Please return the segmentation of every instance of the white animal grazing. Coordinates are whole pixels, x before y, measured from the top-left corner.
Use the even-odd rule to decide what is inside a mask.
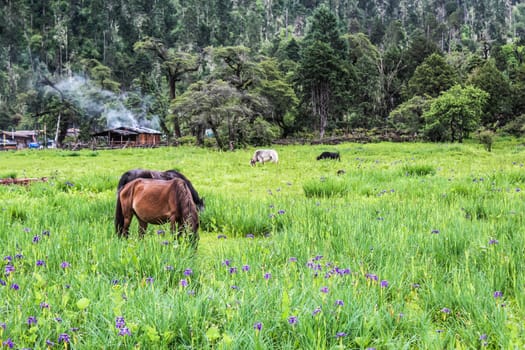
[[[268,149],[264,150],[256,150],[250,162],[251,166],[254,166],[257,162],[262,163],[269,162],[278,163],[278,155],[276,151],[271,149]]]

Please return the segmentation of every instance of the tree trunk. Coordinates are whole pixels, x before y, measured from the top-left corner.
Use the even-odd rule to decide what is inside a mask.
[[[330,92],[329,85],[327,81],[321,82],[312,88],[312,102],[313,114],[319,118],[319,131],[320,139],[324,138],[325,131],[327,124],[329,112]]]
[[[222,140],[221,140],[218,132],[216,127],[215,126],[211,126],[211,128],[214,134],[215,140],[216,138],[217,145],[220,150],[223,150],[224,148],[224,146]]]
[[[176,74],[175,74],[169,70],[168,71],[168,81],[170,97],[170,101],[174,101],[176,97],[176,83],[177,79]],[[174,132],[174,134],[176,138],[180,138],[181,136],[180,122],[178,116],[176,112],[173,112]]]

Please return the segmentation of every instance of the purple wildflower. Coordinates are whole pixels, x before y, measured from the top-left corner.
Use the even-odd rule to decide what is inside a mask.
[[[124,336],[131,335],[131,331],[126,327],[122,327],[124,328],[121,328],[118,334],[120,336]]]
[[[440,232],[440,230],[436,229],[432,229],[431,234],[439,234]]]
[[[15,290],[19,290],[20,288],[18,284],[14,283],[11,285],[11,289]]]
[[[344,306],[344,301],[342,300],[337,299],[335,302],[335,306]]]
[[[9,338],[1,344],[4,346],[7,346],[9,348],[13,348],[15,344],[11,339],[12,338]]]
[[[496,239],[492,239],[489,241],[489,245],[494,245],[499,243],[500,242]]]
[[[185,269],[183,273],[185,276],[189,276],[193,274],[193,273],[192,269],[188,268],[186,269]]]
[[[243,265],[242,267],[242,271],[244,272],[248,272],[250,270],[250,266],[248,265]]]
[[[147,277],[146,279],[146,283],[151,284],[154,282],[154,278],[152,277]]]
[[[15,259],[23,259],[24,256],[22,255],[24,254],[18,253],[16,254],[15,255]]]
[[[290,257],[289,260],[289,262],[297,262],[297,258],[295,257]]]
[[[257,331],[261,331],[263,326],[261,322],[256,322],[254,325],[254,329]]]
[[[115,320],[115,327],[119,329],[125,327],[125,321],[124,317],[120,316],[117,316]]]
[[[171,265],[166,265],[165,268],[166,271],[173,271],[174,269],[175,268]]]
[[[321,312],[321,308],[318,307],[314,309],[312,313],[312,316],[315,316]]]
[[[226,266],[230,266],[231,263],[229,259],[225,259],[222,264]]]
[[[493,294],[494,298],[499,298],[503,297],[503,292],[499,291],[495,291]]]
[[[45,266],[46,264],[44,260],[37,260],[36,262],[36,266]]]
[[[38,243],[40,240],[40,236],[37,235],[36,234],[33,238],[32,242],[34,243]]]
[[[380,282],[380,286],[383,288],[387,288],[389,286],[389,282],[387,280],[383,280]]]
[[[323,287],[319,290],[323,293],[327,293],[329,292],[329,288],[325,286]]]
[[[25,229],[24,227],[24,232],[28,233],[29,231],[30,233],[31,229],[26,227]]]
[[[6,282],[4,280],[0,279],[0,285],[5,286],[6,286]]]
[[[12,260],[12,256],[6,256],[2,259],[5,261],[11,262]]]
[[[187,287],[188,285],[188,283],[186,279],[181,279],[180,281],[180,285],[183,287]]]
[[[160,230],[157,230],[157,234],[160,235],[164,235],[165,233],[166,232],[162,229],[158,229]]]
[[[283,215],[285,212],[285,210],[282,210],[282,209],[278,211],[278,214]]]
[[[64,269],[65,269],[70,267],[70,263],[69,263],[66,261],[65,261],[61,263],[60,267]]]
[[[337,334],[336,332],[336,337],[339,338],[341,338],[347,336],[347,333],[343,332],[338,332]]]
[[[485,334],[481,334],[479,338],[481,340],[486,340],[487,339],[487,335]]]
[[[70,342],[70,338],[68,334],[67,333],[63,333],[59,335],[58,340],[59,343],[68,343]]]
[[[27,323],[30,327],[31,325],[35,325],[37,324],[37,320],[36,317],[33,316],[29,316],[27,320]]]
[[[222,234],[221,234],[216,237],[219,239],[225,239],[228,237],[226,235]]]
[[[237,273],[237,269],[238,271],[237,267],[230,267],[229,272],[230,274],[234,274]]]
[[[367,273],[366,275],[365,273],[365,276],[366,278],[371,280],[374,281],[378,281],[378,276],[374,274]]]
[[[288,317],[288,322],[290,325],[294,325],[298,322],[298,318],[295,316],[292,316]]]
[[[42,233],[43,236],[50,236],[50,231],[48,230],[43,230]]]
[[[10,275],[11,273],[15,271],[15,267],[13,265],[7,264],[5,267],[5,273],[6,275]]]
[[[265,273],[264,275],[264,279],[269,280],[271,277],[272,276],[271,273]]]
[[[450,309],[445,307],[446,308],[442,308],[441,311],[442,313],[449,314],[451,313],[451,310]]]
[[[46,344],[48,347],[52,347],[56,344],[50,340],[46,340]]]
[[[44,302],[41,302],[40,304],[40,308],[43,309],[49,309],[49,307],[50,307],[48,303]]]
[[[247,234],[246,237],[247,238],[253,239],[254,237],[254,235],[250,233],[251,234]]]

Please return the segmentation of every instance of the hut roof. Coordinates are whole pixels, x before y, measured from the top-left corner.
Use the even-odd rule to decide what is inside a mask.
[[[20,130],[18,131],[0,131],[0,134],[12,138],[25,138],[29,139],[34,137],[38,135],[36,131],[28,130]]]
[[[159,131],[153,129],[142,127],[125,127],[121,126],[121,127],[111,129],[107,129],[103,131],[96,133],[92,134],[92,136],[105,136],[109,133],[117,134],[125,136],[131,135],[146,134],[154,134],[159,135],[163,134]]]

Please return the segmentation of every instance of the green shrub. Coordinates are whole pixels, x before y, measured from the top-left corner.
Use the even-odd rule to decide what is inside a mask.
[[[324,177],[318,180],[311,180],[304,183],[303,188],[306,197],[332,197],[343,196],[347,194],[349,190],[348,184],[343,180],[339,178],[324,178]]]
[[[402,170],[404,175],[409,176],[420,176],[433,175],[437,172],[436,171],[434,167],[430,165],[405,165]]]
[[[478,137],[480,141],[480,142],[488,152],[492,152],[491,151],[494,140],[494,132],[490,130],[483,130],[479,132]]]

